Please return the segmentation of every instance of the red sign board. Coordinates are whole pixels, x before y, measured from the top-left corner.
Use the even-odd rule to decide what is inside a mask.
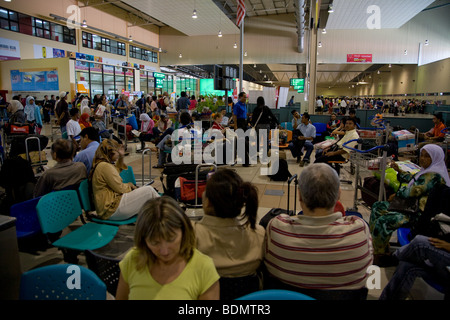
[[[347,54],[347,62],[352,62],[367,63],[371,63],[372,61],[372,54]]]

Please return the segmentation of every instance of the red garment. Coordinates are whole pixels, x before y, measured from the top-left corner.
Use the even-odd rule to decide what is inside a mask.
[[[84,113],[80,116],[79,123],[79,124],[84,126],[84,128],[91,127],[92,125],[91,123],[87,121],[89,119],[89,115],[88,113]]]
[[[218,123],[216,122],[214,122],[212,126],[212,129],[215,129],[220,130],[220,131],[224,129],[224,127]]]
[[[190,100],[190,103],[189,110],[193,110],[195,109],[197,105],[197,101],[194,99],[195,100]]]

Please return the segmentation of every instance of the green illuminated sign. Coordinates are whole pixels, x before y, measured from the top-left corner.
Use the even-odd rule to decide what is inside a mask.
[[[165,74],[156,72],[155,73],[154,71],[153,76],[155,80],[155,88],[163,88],[163,86],[165,78]]]
[[[305,83],[305,79],[303,78],[291,78],[290,81],[290,86],[304,86]]]
[[[304,86],[294,86],[294,90],[304,90]]]

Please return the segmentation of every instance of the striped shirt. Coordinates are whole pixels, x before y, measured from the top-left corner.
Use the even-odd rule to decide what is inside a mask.
[[[373,252],[372,243],[368,225],[360,218],[353,216],[342,217],[342,213],[338,212],[327,216],[316,217],[301,215],[296,216],[280,215],[270,221],[266,229],[265,262],[267,269],[271,275],[287,284],[306,289],[343,290],[359,289],[365,286],[368,275],[367,268],[373,263]]]

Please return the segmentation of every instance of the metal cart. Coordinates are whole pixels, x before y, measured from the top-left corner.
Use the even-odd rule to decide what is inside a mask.
[[[354,202],[354,206],[350,211],[358,211],[358,204],[364,204],[358,200],[358,189],[372,195],[380,201],[382,201],[386,199],[384,184],[386,167],[387,167],[387,154],[388,146],[384,145],[376,146],[367,150],[361,150],[361,146],[363,141],[362,139],[354,139],[343,144],[343,147],[351,150],[350,155],[350,161],[355,167],[355,183]],[[362,182],[361,173],[364,171],[380,171],[380,186],[378,195],[376,195],[371,191],[363,187]],[[348,144],[355,141],[358,141],[358,149],[349,147]],[[377,154],[373,152],[377,150]],[[378,154],[382,152],[381,156]]]

